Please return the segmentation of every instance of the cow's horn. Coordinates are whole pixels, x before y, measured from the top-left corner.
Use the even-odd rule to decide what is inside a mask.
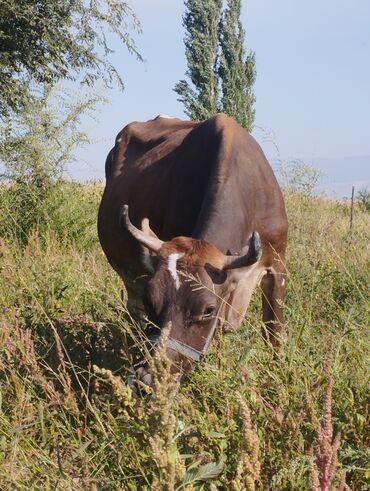
[[[126,203],[123,207],[122,214],[123,222],[125,227],[131,234],[135,238],[144,246],[154,252],[158,252],[162,246],[164,242],[158,238],[151,235],[145,233],[133,225],[130,220],[129,217],[128,205]]]
[[[248,244],[246,253],[241,255],[233,256],[225,256],[225,261],[223,269],[235,269],[249,266],[257,262],[261,258],[262,254],[262,248],[260,236],[258,232],[253,232]]]
[[[150,227],[148,218],[143,218],[141,224],[141,230],[146,234],[150,236],[158,239],[157,235],[156,235]]]

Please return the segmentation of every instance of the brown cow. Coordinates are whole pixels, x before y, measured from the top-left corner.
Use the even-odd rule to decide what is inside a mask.
[[[117,136],[115,145],[108,155],[106,163],[106,185],[99,211],[98,228],[100,241],[109,262],[124,281],[128,295],[128,309],[134,318],[141,319],[146,315],[152,326],[147,334],[154,344],[161,328],[171,322],[172,326],[167,346],[168,357],[173,361],[173,370],[188,370],[202,358],[210,343],[217,325],[222,324],[225,330],[236,330],[243,320],[254,288],[261,283],[263,295],[263,315],[267,336],[273,345],[278,346],[284,334],[282,304],[286,281],[285,258],[288,225],[282,193],[271,168],[258,144],[238,123],[224,114],[218,114],[203,122],[184,121],[176,118],[159,117],[144,123],[134,122],[125,127]],[[151,377],[148,365],[144,362],[136,370],[141,380],[150,384]]]

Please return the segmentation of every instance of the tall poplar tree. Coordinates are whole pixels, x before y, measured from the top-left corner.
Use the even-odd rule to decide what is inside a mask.
[[[244,46],[245,36],[245,31],[240,20],[241,8],[241,0],[228,0],[228,5],[221,20],[219,30],[220,55],[218,67],[218,73],[221,83],[222,92],[221,105],[223,111],[232,116],[244,127],[250,131],[255,118],[253,85],[256,77],[255,62],[255,53],[249,53],[247,57]]]
[[[223,12],[223,0],[185,0],[186,12],[183,21],[186,30],[185,41],[185,51],[188,68],[186,74],[189,80],[182,80],[176,85],[174,90],[180,95],[179,100],[184,104],[186,114],[192,119],[206,119],[218,111],[222,111],[232,116],[239,121],[241,125],[250,131],[252,127],[255,114],[253,106],[255,101],[253,86],[256,76],[254,52],[247,55],[244,47],[245,37],[245,31],[240,20],[241,8],[241,0],[226,0],[226,8]]]
[[[186,31],[185,40],[185,51],[188,67],[186,74],[190,81],[182,80],[176,85],[174,90],[178,93],[180,101],[184,104],[186,114],[192,119],[205,119],[216,112],[218,108],[218,78],[216,65],[218,48],[218,29],[222,8],[222,0],[185,0],[186,12],[183,21]]]

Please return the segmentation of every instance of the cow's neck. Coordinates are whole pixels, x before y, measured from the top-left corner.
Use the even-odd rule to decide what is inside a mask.
[[[229,191],[227,185],[222,188],[218,188],[210,197],[206,197],[193,232],[192,237],[198,239],[207,241],[213,244],[225,253],[229,250],[232,253],[239,252],[244,245],[250,231],[246,229],[246,222],[249,220],[244,211],[235,201],[235,197]]]

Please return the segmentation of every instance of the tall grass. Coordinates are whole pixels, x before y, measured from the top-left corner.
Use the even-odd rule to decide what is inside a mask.
[[[102,184],[63,183],[47,198],[44,211],[48,218],[27,234],[27,241],[20,241],[15,223],[21,224],[11,187],[1,187],[0,308],[0,490],[216,490],[292,490],[367,489],[369,451],[366,356],[368,352],[369,214],[357,208],[352,235],[349,231],[349,209],[345,203],[287,191],[286,198],[290,225],[288,294],[285,307],[289,336],[284,350],[277,357],[261,336],[261,296],[256,292],[246,320],[239,332],[227,335],[218,333],[205,363],[198,366],[180,387],[170,375],[164,354],[153,360],[156,376],[153,392],[137,398],[126,381],[134,358],[139,331],[126,312],[122,285],[107,263],[96,238],[95,223]],[[329,483],[325,464],[330,456],[332,462]]]

